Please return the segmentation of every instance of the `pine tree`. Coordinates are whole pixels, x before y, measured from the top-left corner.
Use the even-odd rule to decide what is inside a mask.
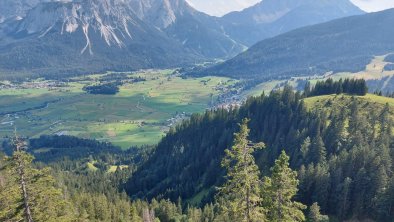
[[[309,81],[307,81],[304,87],[304,97],[309,97],[311,93],[311,85]]]
[[[235,134],[234,144],[231,149],[226,149],[224,158],[222,161],[222,165],[227,171],[227,181],[219,190],[218,202],[220,203],[221,218],[226,217],[233,221],[245,222],[264,221],[265,215],[264,209],[260,206],[262,199],[260,190],[261,182],[259,178],[260,173],[253,156],[255,150],[261,149],[265,146],[262,143],[254,144],[248,140],[249,130],[247,125],[249,120],[244,119],[240,125],[240,131]]]
[[[325,145],[321,136],[319,132],[314,139],[312,141],[311,147],[309,153],[309,162],[318,163],[324,163],[327,161],[326,158],[327,154],[326,150]]]
[[[305,217],[302,210],[306,208],[303,204],[292,200],[297,193],[298,189],[297,187],[299,182],[297,179],[297,173],[289,168],[289,158],[284,151],[283,151],[279,157],[275,162],[275,165],[271,169],[272,174],[270,179],[266,176],[264,186],[264,206],[268,211],[268,221],[277,222],[288,222],[305,221]]]
[[[314,178],[315,182],[314,191],[314,195],[312,195],[312,199],[316,202],[319,202],[323,210],[327,210],[328,196],[329,198],[330,175],[329,170],[327,164],[322,164],[320,163],[315,166]]]
[[[307,221],[310,222],[328,222],[329,220],[328,216],[324,215],[321,214],[320,210],[320,206],[315,202],[310,206]]]
[[[0,189],[0,221],[18,221],[22,220],[29,221],[54,221],[58,220],[65,221],[72,221],[74,218],[70,205],[64,198],[61,190],[55,187],[55,181],[50,174],[50,170],[46,168],[38,170],[32,167],[33,157],[25,152],[26,144],[22,139],[16,137],[12,140],[15,147],[13,156],[6,159],[4,165],[1,169],[0,176],[4,175],[5,180],[3,189]]]
[[[393,177],[386,190],[378,195],[376,210],[378,213],[379,221],[394,221],[394,177]]]
[[[303,161],[305,161],[310,151],[311,142],[310,137],[307,137],[302,144],[300,150],[302,154]]]
[[[348,178],[345,178],[343,182],[340,186],[340,189],[337,191],[339,191],[337,195],[339,200],[337,209],[339,218],[343,220],[344,219],[347,217],[349,209],[351,204],[350,195],[352,182],[353,182],[351,178],[347,177]]]

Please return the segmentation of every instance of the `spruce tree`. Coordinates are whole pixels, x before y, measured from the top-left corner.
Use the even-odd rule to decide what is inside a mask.
[[[302,156],[303,162],[306,161],[307,158],[310,151],[311,142],[310,137],[307,137],[302,144],[300,149]]]
[[[306,207],[302,204],[293,200],[293,199],[297,193],[298,189],[297,187],[299,182],[297,178],[297,173],[289,167],[289,158],[283,150],[279,158],[275,161],[275,165],[271,169],[272,174],[270,178],[266,177],[265,180],[263,194],[264,192],[264,206],[268,211],[267,217],[269,222],[288,222],[305,221],[305,217],[302,211]]]
[[[32,165],[33,157],[25,152],[26,144],[22,139],[15,137],[13,143],[15,149],[12,157],[6,157],[3,165],[0,169],[0,177],[4,177],[4,186],[0,185],[0,221],[18,221],[23,220],[31,222],[34,221],[71,221],[75,219],[69,203],[64,198],[61,190],[55,187],[55,180],[51,177],[49,168],[39,169],[35,169]]]
[[[328,216],[324,215],[321,214],[320,210],[320,206],[315,202],[310,206],[307,221],[310,222],[328,222],[329,220]]]
[[[324,163],[328,160],[326,158],[327,154],[326,150],[325,145],[321,136],[319,132],[317,135],[312,141],[311,147],[309,153],[310,154],[309,158],[309,162],[315,163],[316,164],[320,163]]]
[[[229,219],[232,221],[246,222],[265,221],[265,214],[264,210],[261,206],[262,199],[260,189],[261,187],[260,172],[253,156],[254,151],[264,148],[264,144],[260,143],[256,144],[251,143],[248,139],[249,134],[248,123],[249,119],[244,119],[240,125],[240,131],[235,134],[234,144],[231,149],[225,150],[225,156],[222,161],[222,165],[227,171],[226,182],[219,190],[218,201],[220,204],[221,220]]]

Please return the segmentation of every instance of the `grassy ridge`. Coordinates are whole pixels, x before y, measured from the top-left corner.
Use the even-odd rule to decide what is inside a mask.
[[[353,96],[341,94],[339,95],[327,95],[312,97],[304,99],[305,105],[311,110],[330,110],[334,108],[338,108],[345,107],[349,108],[352,102],[352,97],[356,98],[358,102],[363,108],[360,112],[367,117],[371,113],[379,111],[388,103],[391,109],[390,111],[392,119],[394,120],[394,98],[385,97],[372,94],[368,94],[364,96]]]

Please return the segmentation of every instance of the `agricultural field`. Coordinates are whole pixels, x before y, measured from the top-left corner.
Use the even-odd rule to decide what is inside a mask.
[[[103,141],[108,141],[125,149],[134,146],[157,143],[169,128],[184,118],[195,112],[202,112],[207,108],[214,106],[220,96],[232,90],[237,80],[219,77],[189,78],[183,78],[175,73],[174,70],[149,70],[132,73],[122,73],[123,76],[145,79],[145,81],[124,83],[120,87],[119,93],[115,95],[97,95],[89,94],[82,90],[84,86],[98,84],[106,74],[80,77],[61,83],[55,83],[51,81],[37,80],[17,85],[7,82],[3,82],[0,89],[0,137],[10,136],[16,127],[18,133],[30,137],[37,137],[44,134],[71,135],[87,138],[93,138]]]
[[[219,107],[225,107],[229,104],[238,103],[249,96],[259,96],[263,92],[268,93],[287,84],[291,85],[295,88],[301,88],[301,83],[308,81],[314,82],[331,78],[335,79],[344,78],[365,78],[381,88],[388,87],[393,75],[394,71],[385,71],[385,56],[376,56],[364,71],[356,73],[328,73],[323,76],[298,77],[287,80],[277,80],[261,83],[250,89],[241,91],[236,84],[240,81],[222,77],[184,78],[172,70],[147,70],[131,73],[112,73],[92,75],[73,78],[62,82],[39,79],[17,84],[5,81],[0,82],[0,138],[12,135],[15,128],[20,134],[30,137],[37,137],[41,135],[72,135],[85,138],[92,138],[102,141],[108,141],[125,149],[134,146],[149,145],[156,144],[170,128],[191,114],[197,112],[203,112],[206,108]],[[110,79],[119,76],[130,78],[140,78],[146,80],[135,82],[126,81],[120,87],[117,95],[95,95],[84,92],[83,87],[102,83],[102,79]],[[382,104],[388,102],[394,106],[394,101],[379,101],[385,97],[369,98],[369,100]],[[315,104],[315,100],[310,102]]]
[[[384,92],[394,92],[394,71],[385,70],[385,66],[392,63],[384,61],[388,55],[384,55],[382,56],[375,56],[371,61],[365,68],[365,70],[356,73],[346,72],[333,73],[333,72],[326,73],[325,75],[321,75],[298,77],[294,77],[289,79],[281,80],[273,80],[259,84],[253,88],[243,92],[243,96],[258,95],[263,91],[267,93],[273,90],[279,89],[285,85],[289,85],[298,90],[302,90],[305,82],[308,81],[314,84],[318,81],[322,81],[331,78],[336,81],[342,78],[343,79],[348,78],[365,79],[371,92],[376,90]]]

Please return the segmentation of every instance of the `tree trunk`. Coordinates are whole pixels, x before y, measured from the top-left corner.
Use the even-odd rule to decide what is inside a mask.
[[[250,213],[250,190],[251,189],[247,188],[247,221],[250,222],[251,222]]]
[[[28,193],[26,188],[26,184],[24,174],[24,168],[22,162],[18,156],[17,160],[18,164],[18,173],[20,177],[20,185],[23,193],[23,197],[25,212],[25,217],[28,222],[33,222],[31,211],[28,199],[29,199]]]
[[[17,167],[19,176],[21,189],[23,194],[24,210],[25,214],[25,218],[27,222],[34,222],[32,216],[31,210],[29,202],[29,197],[26,186],[24,165],[23,163],[23,159],[21,159],[21,154],[17,152],[16,156],[14,153],[16,164],[17,162]],[[23,140],[18,138],[18,137],[15,131],[15,136],[13,140],[14,149],[16,149],[14,151],[18,152],[22,152],[22,150],[26,148],[26,144]]]

